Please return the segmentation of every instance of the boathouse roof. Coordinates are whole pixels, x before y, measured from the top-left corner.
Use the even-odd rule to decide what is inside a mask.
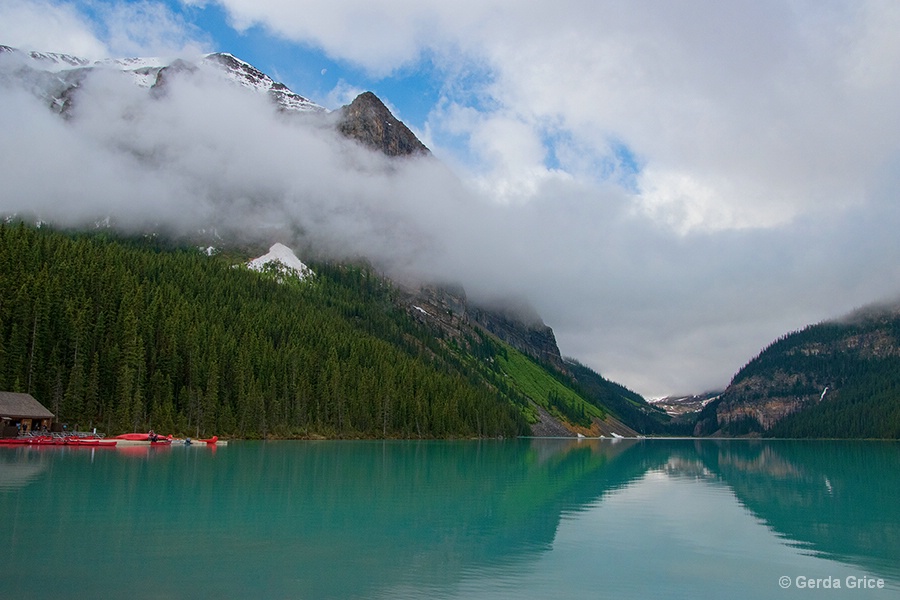
[[[21,418],[42,419],[53,418],[54,414],[41,404],[30,394],[0,391],[0,418],[23,419]]]

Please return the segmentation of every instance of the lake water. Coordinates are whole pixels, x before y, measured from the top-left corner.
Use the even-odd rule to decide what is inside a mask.
[[[521,440],[505,441],[234,442],[223,448],[189,447],[111,449],[0,447],[0,596],[12,598],[284,598],[288,599],[469,598],[898,598],[900,593],[900,444],[875,442],[718,441],[704,440]]]

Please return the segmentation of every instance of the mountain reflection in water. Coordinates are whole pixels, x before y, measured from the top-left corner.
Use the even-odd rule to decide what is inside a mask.
[[[652,539],[667,540],[663,532],[647,531],[646,523],[674,522],[691,508],[710,506],[709,522],[715,524],[717,511],[738,502],[790,547],[892,580],[900,579],[895,558],[900,555],[900,446],[890,443],[675,440],[522,440],[500,441],[235,442],[213,454],[204,448],[162,448],[137,455],[56,448],[0,450],[0,512],[6,521],[0,537],[0,569],[67,584],[67,597],[104,596],[111,590],[128,590],[129,597],[243,597],[247,594],[311,598],[360,598],[477,595],[470,587],[483,578],[489,587],[503,579],[508,594],[522,596],[522,577],[551,555],[562,561],[569,531],[592,532],[604,510],[652,488],[658,481],[683,482],[680,493],[715,493],[696,503],[681,496],[646,501],[614,528],[602,530],[577,552],[595,554],[592,565],[612,565],[625,555],[611,535],[637,546],[644,562],[635,572],[662,572],[667,549],[654,547]],[[557,588],[573,577],[565,564],[554,568]],[[72,540],[91,540],[91,552],[73,552]],[[684,563],[701,561],[682,555]]]
[[[895,578],[900,574],[900,444],[891,442],[847,441],[736,441],[694,442],[694,450],[704,466],[732,488],[740,502],[788,542],[812,553],[842,561],[854,563],[870,571]]]

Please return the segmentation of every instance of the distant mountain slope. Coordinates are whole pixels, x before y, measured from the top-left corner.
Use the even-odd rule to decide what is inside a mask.
[[[469,351],[492,367],[485,376],[494,377],[494,384],[501,388],[509,384],[533,402],[526,411],[536,434],[558,436],[581,434],[634,436],[639,434],[684,433],[683,429],[673,429],[666,414],[652,407],[639,395],[605,378],[577,362],[563,359],[553,332],[530,307],[511,300],[486,307],[470,301],[461,287],[426,285],[402,294],[401,302],[415,319],[437,330],[436,334]]]
[[[611,414],[642,435],[690,435],[693,426],[693,422],[684,422],[673,418],[660,408],[649,403],[640,395],[621,385],[607,379],[577,361],[569,360],[567,364],[572,373],[578,389],[591,402],[608,410]]]
[[[132,80],[134,84],[155,93],[163,93],[173,75],[202,71],[221,77],[244,89],[269,96],[277,110],[293,114],[305,113],[326,114],[328,110],[291,90],[284,84],[276,81],[252,65],[228,53],[213,53],[191,58],[134,58],[93,61],[71,55],[21,50],[0,44],[0,81],[22,84],[55,111],[68,117],[86,79],[103,72],[119,73]],[[344,136],[355,140],[367,147],[390,156],[429,155],[429,150],[404,123],[397,119],[373,92],[364,92],[348,105],[338,109],[336,130]]]
[[[439,328],[444,334],[456,339],[473,335],[476,328],[487,332],[539,362],[567,374],[568,368],[563,360],[553,332],[532,309],[520,307],[512,308],[513,300],[508,301],[503,305],[496,303],[489,308],[470,301],[464,289],[459,286],[425,284],[407,292],[403,300],[413,316],[419,320]]]
[[[275,81],[251,65],[227,53],[212,53],[193,58],[132,58],[92,61],[82,58],[64,54],[28,51],[0,45],[0,57],[3,61],[3,72],[7,80],[17,79],[29,83],[32,92],[44,99],[50,107],[66,115],[85,79],[99,72],[115,72],[131,79],[137,86],[154,90],[162,89],[172,74],[182,72],[193,72],[201,69],[225,78],[246,89],[269,95],[279,110],[298,112],[325,112],[324,108],[292,91],[283,84]]]
[[[900,438],[900,306],[874,306],[856,312],[841,320],[824,322],[785,336],[771,344],[737,373],[723,395],[704,409],[696,430],[697,434],[741,435],[750,433],[796,437],[825,437]]]

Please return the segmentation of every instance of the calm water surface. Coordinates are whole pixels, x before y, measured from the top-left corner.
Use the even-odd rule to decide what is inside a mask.
[[[519,440],[446,442],[238,442],[222,448],[190,447],[113,449],[0,447],[0,596],[14,598],[461,598],[900,598],[900,443],[838,442],[647,440]]]

